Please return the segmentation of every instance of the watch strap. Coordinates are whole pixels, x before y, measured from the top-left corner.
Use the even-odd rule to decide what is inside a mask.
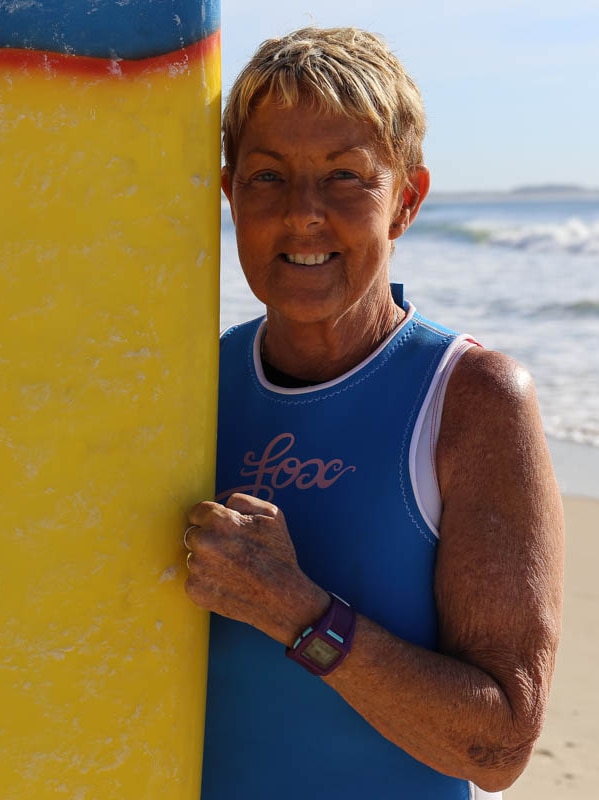
[[[321,676],[327,675],[335,669],[347,656],[351,649],[355,632],[356,618],[355,612],[348,603],[330,591],[331,604],[324,615],[317,621],[305,629],[298,637],[292,646],[286,650],[286,656],[300,664],[313,674]]]

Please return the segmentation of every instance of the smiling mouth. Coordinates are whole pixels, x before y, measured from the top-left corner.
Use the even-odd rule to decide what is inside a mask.
[[[284,254],[285,260],[289,263],[308,266],[320,265],[327,262],[333,257],[334,253],[314,253],[312,254]]]

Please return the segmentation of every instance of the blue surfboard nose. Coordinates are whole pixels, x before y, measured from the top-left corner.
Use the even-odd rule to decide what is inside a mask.
[[[220,28],[220,0],[65,0],[0,0],[0,46],[18,49],[30,49],[92,57],[116,59],[141,59],[173,52],[195,43],[215,33]]]

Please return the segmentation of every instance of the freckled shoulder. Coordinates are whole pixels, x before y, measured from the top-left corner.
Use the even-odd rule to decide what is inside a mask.
[[[532,379],[527,369],[512,358],[504,354],[477,347],[468,350],[456,365],[448,389],[448,399],[462,403],[495,398],[507,401],[519,401],[532,389]]]
[[[481,480],[481,470],[499,472],[513,465],[519,450],[521,457],[535,458],[546,446],[533,382],[528,370],[513,359],[503,354],[473,347],[460,359],[448,384],[437,451],[437,466],[442,490],[460,480]]]

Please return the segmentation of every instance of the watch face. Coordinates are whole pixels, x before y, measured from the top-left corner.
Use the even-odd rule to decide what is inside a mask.
[[[342,654],[339,650],[332,646],[323,639],[317,636],[311,640],[303,650],[301,655],[315,664],[322,669],[328,669],[340,658]]]

